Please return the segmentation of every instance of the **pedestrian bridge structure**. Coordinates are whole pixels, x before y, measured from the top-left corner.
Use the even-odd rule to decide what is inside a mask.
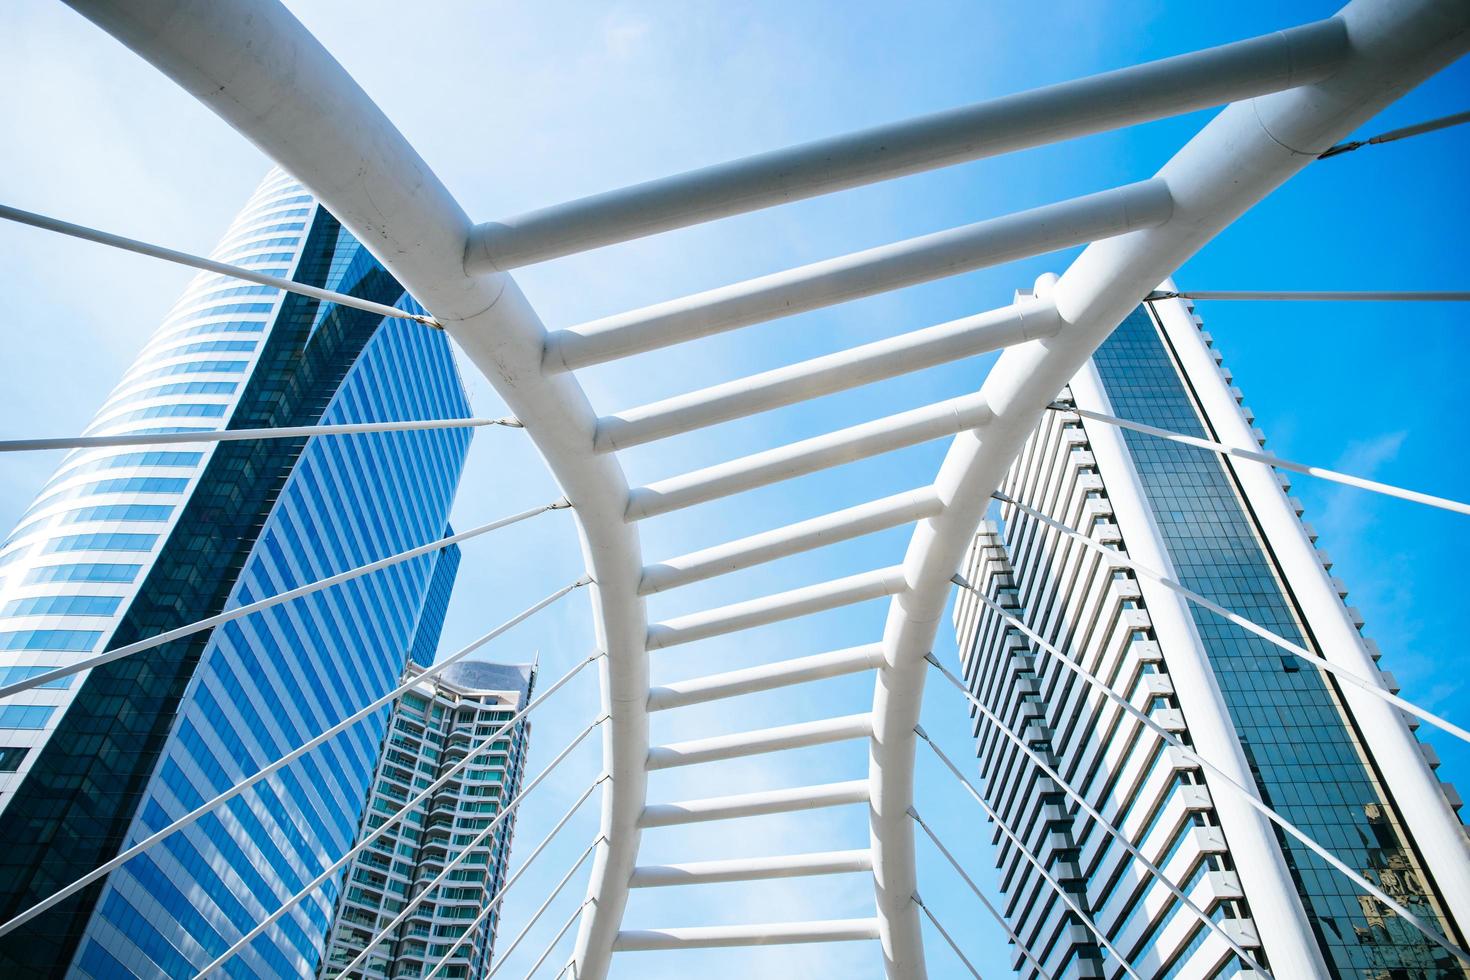
[[[926,909],[916,874],[915,758],[926,739],[918,723],[936,633],[961,560],[1005,471],[1058,392],[1121,320],[1230,223],[1397,98],[1470,48],[1470,7],[1458,0],[1354,0],[1334,17],[1273,34],[768,153],[512,216],[468,215],[407,140],[327,50],[275,0],[71,0],[73,6],[209,107],[301,181],[377,256],[473,360],[515,415],[555,475],[579,528],[586,568],[569,574],[592,604],[603,703],[602,736],[601,831],[590,850],[585,900],[559,936],[575,937],[549,965],[581,980],[602,980],[618,952],[877,939],[888,978],[911,980],[927,975],[921,919],[960,923],[977,909]],[[517,267],[884,180],[1212,107],[1224,107],[1156,173],[1124,186],[854,253],[578,325],[548,329],[515,283]],[[591,403],[577,372],[777,318],[1078,244],[1088,246],[1064,273],[1037,281],[1031,296],[994,310],[619,411]],[[622,450],[990,351],[1004,351],[978,391],[882,418],[857,418],[824,434],[634,487],[619,462]],[[641,522],[940,438],[950,442],[941,467],[909,491],[680,555],[644,553]],[[870,871],[873,914],[850,920],[813,908],[803,921],[679,928],[624,919],[630,888]],[[867,645],[651,688],[649,652],[887,596],[887,624]],[[720,854],[690,854],[687,864],[652,865],[640,860],[640,841],[657,827],[837,806],[867,807],[871,831],[867,849],[731,860]],[[673,745],[650,745],[650,713],[857,672],[872,676],[872,703],[859,712]],[[648,596],[893,527],[913,528],[907,549],[889,568],[832,568],[828,580],[657,623],[646,613]],[[649,798],[649,771],[839,741],[862,745],[869,759],[867,778],[684,801]],[[1445,873],[1446,902],[1470,914],[1470,875]],[[1354,688],[1354,696],[1399,711],[1375,676]],[[1457,825],[1419,829],[1422,836],[1464,849]],[[1258,974],[1300,978],[1310,973],[1278,958]],[[1214,936],[1252,966],[1252,953],[1216,925]]]

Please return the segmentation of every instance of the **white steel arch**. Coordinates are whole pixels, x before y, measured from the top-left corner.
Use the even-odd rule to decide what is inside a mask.
[[[81,11],[199,98],[307,185],[462,345],[525,426],[576,511],[603,662],[604,754],[609,781],[574,957],[580,980],[602,980],[614,951],[880,938],[890,979],[925,976],[911,820],[916,729],[929,654],[953,574],[1002,474],[1048,404],[1118,323],[1185,260],[1242,213],[1388,103],[1470,47],[1470,6],[1456,0],[1354,0],[1335,17],[1302,28],[671,178],[476,227],[400,133],[319,43],[277,2],[197,0],[70,0]],[[501,270],[707,219],[1232,101],[1152,179],[1099,194],[871,250],[549,334],[512,279]],[[1031,301],[600,419],[571,372],[577,367],[1083,241],[1092,243],[1061,277],[1042,277]],[[616,449],[1007,346],[979,392],[637,488],[629,488]],[[656,564],[644,564],[636,521],[923,441],[953,436],[951,447],[931,486]],[[696,878],[731,881],[870,868],[876,885],[874,918],[666,930],[622,930],[628,889]],[[870,804],[871,851],[642,868],[636,864],[643,827],[860,802]],[[647,651],[880,596],[892,597],[880,644],[649,690]],[[903,564],[652,625],[647,622],[646,594],[873,531],[914,523]],[[872,713],[649,750],[648,711],[864,669],[876,669]],[[846,738],[869,740],[867,780],[650,806],[648,769]],[[1275,931],[1272,968],[1284,977],[1321,975],[1321,961],[1293,893],[1258,899],[1260,927]],[[1466,849],[1457,823],[1442,800],[1410,800],[1406,815],[1425,846]],[[1455,914],[1470,919],[1470,863],[1450,864],[1440,883]],[[1413,741],[1388,739],[1380,752],[1407,765]]]

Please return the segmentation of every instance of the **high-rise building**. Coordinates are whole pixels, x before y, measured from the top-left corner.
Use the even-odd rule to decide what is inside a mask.
[[[413,652],[433,650],[458,557],[452,547],[7,699],[0,714],[0,904],[7,919],[246,778],[393,688]],[[0,671],[8,681],[35,675],[436,539],[444,530],[470,437],[467,429],[82,450],[67,456],[0,551]],[[354,841],[387,718],[386,709],[155,845],[106,878],[0,940],[0,971],[11,976],[190,977],[301,888]],[[205,273],[195,278],[86,431],[101,435],[464,417],[469,407],[444,334],[423,326]],[[297,183],[277,170],[266,178],[212,254],[215,259],[417,311],[400,284]],[[231,976],[307,976],[318,968],[338,884],[331,881],[255,940],[225,968]]]
[[[489,965],[501,909],[486,909],[504,883],[515,818],[513,812],[492,829],[491,824],[519,791],[531,724],[524,719],[481,749],[530,700],[536,668],[465,660],[421,682],[398,701],[388,726],[358,840],[364,839],[474,751],[471,761],[424,801],[379,836],[352,861],[337,906],[321,975],[330,978],[342,970],[453,862],[443,882],[380,941],[351,975],[369,980],[425,976],[443,959],[439,977],[458,978],[483,976]],[[409,664],[404,681],[424,673],[418,664]]]
[[[1044,514],[1358,676],[1377,677],[1377,646],[1360,635],[1362,619],[1342,601],[1347,594],[1277,470],[1062,411],[1048,411],[1004,479],[997,520],[983,524],[961,572],[980,596],[962,588],[953,615],[966,682],[974,696],[1274,975],[1388,980],[1462,975],[1454,959],[1321,858],[1245,804],[1239,791],[1157,737],[1061,664],[1035,637],[1074,660],[1397,901],[1460,944],[1467,924],[1448,912],[1435,878],[1464,857],[1456,793],[1432,774],[1437,762],[1397,711],[1147,576],[1136,575],[1037,518]],[[1233,976],[1245,969],[1230,948],[990,720],[976,710],[974,727],[985,796],[999,816],[1141,975],[1156,978]],[[1178,298],[1150,301],[1130,315],[1060,395],[1064,405],[1233,445],[1263,440],[1193,307]],[[1122,969],[1013,842],[994,834],[1005,916],[1048,977],[1119,977]],[[1018,950],[1013,959],[1024,977],[1040,973]]]

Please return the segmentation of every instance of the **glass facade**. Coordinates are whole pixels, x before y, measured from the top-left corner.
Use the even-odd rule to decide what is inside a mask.
[[[69,455],[0,551],[0,666],[29,670],[69,663],[392,554],[442,536],[470,437],[467,429],[219,443],[200,451],[89,450]],[[9,845],[0,859],[0,889],[8,916],[28,906],[280,757],[395,686],[409,658],[436,641],[459,555],[450,548],[79,675],[66,689],[25,691],[13,704],[49,712],[37,729],[0,718],[0,830]],[[192,976],[351,845],[376,763],[387,712],[337,737],[131,861],[108,878],[0,940],[0,963],[9,975]],[[88,429],[105,434],[302,425],[465,416],[469,411],[445,336],[420,326],[204,274],[195,280]],[[417,309],[387,272],[294,181],[274,171],[237,219],[213,257],[381,302]],[[333,882],[255,940],[225,970],[235,976],[305,976],[316,972],[338,888]]]
[[[1195,605],[1193,617],[1264,801],[1428,922],[1443,926],[1417,856],[1407,844],[1396,809],[1386,794],[1333,687],[1284,651]],[[1315,647],[1230,472],[1216,454],[1123,429],[1124,438],[1148,503],[1182,584],[1295,643]],[[1461,975],[1454,959],[1295,840],[1278,831],[1280,843],[1330,970],[1343,978],[1436,977]],[[1116,416],[1204,438],[1214,439],[1162,333],[1146,308],[1131,314],[1095,355],[1094,361]]]

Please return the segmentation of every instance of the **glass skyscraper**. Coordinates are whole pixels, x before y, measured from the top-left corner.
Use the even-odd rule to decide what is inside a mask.
[[[320,976],[334,978],[380,935],[384,936],[351,975],[366,980],[427,976],[442,961],[437,977],[460,978],[483,976],[488,969],[502,909],[487,907],[504,886],[516,814],[494,823],[520,790],[531,724],[524,718],[482,752],[476,750],[527,705],[535,683],[535,667],[465,660],[420,683],[398,701],[388,726],[358,840],[366,839],[411,800],[446,775],[446,783],[379,836],[352,861],[338,904]],[[385,932],[412,900],[421,899],[397,926]],[[404,680],[422,674],[422,666],[412,662]],[[472,752],[478,752],[463,768],[449,775]],[[428,886],[443,875],[444,881],[429,892]]]
[[[409,659],[431,660],[459,556],[449,548],[11,698],[0,709],[0,891],[7,919],[275,760],[396,686]],[[76,661],[442,537],[471,436],[457,429],[72,452],[0,549],[0,672],[8,681]],[[0,970],[9,976],[191,977],[345,851],[355,839],[387,718],[386,708],[134,859],[107,878],[0,940]],[[195,279],[89,426],[91,435],[463,417],[469,408],[445,335],[423,326],[205,273]],[[213,253],[215,259],[419,312],[400,285],[299,184],[277,170],[267,177]],[[339,883],[333,882],[297,906],[225,966],[231,976],[309,976],[319,965]]]
[[[1050,529],[1022,507],[1045,514],[1334,663],[1372,667],[1378,648],[1358,634],[1363,620],[1342,602],[1347,593],[1279,476],[1253,463],[1229,463],[1210,451],[1050,410],[1001,484],[1000,520],[983,525],[962,572],[973,586],[1215,764],[1238,759],[1239,783],[1427,923],[1462,943],[1464,925],[1449,917],[1435,887],[1435,867],[1465,860],[1463,851],[1432,847],[1416,830],[1431,809],[1458,832],[1459,795],[1432,775],[1437,762],[1395,712],[1371,716],[1335,681],[1285,650]],[[1235,940],[1281,977],[1280,961],[1306,965],[1313,975],[1369,980],[1461,976],[1456,960],[1302,844],[1242,805],[1237,791],[1163,742],[1058,664],[1055,656],[977,597],[962,591],[955,607],[956,636],[970,690]],[[1238,956],[995,727],[977,716],[975,730],[985,792],[1001,817],[1141,975],[1158,978],[1235,976],[1247,968]],[[1151,301],[1131,314],[1062,393],[1061,401],[1092,411],[1216,441],[1264,440],[1210,337],[1185,300]],[[1122,977],[1122,968],[1013,844],[996,836],[1005,915],[1042,968],[1014,954],[1024,975]],[[1415,765],[1389,766],[1383,753],[1391,743],[1410,747]]]

